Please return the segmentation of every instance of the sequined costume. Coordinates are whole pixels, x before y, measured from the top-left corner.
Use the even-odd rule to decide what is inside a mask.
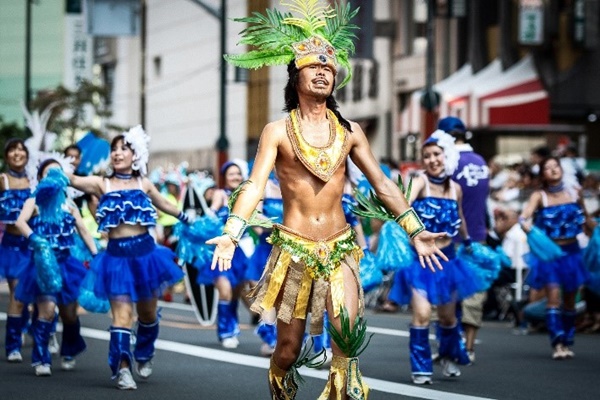
[[[475,271],[473,266],[456,257],[455,247],[451,244],[442,249],[449,261],[439,260],[443,268],[432,273],[429,269],[423,268],[417,260],[411,266],[399,270],[394,277],[394,282],[389,295],[389,299],[400,304],[410,304],[412,296],[414,290],[427,299],[431,305],[443,305],[459,301],[487,288],[488,283]],[[429,179],[425,179],[425,196],[414,201],[412,205],[424,224],[427,230],[434,233],[445,232],[452,238],[458,234],[461,223],[456,193],[455,182],[450,181],[451,198],[432,197],[430,193]],[[433,371],[429,341],[429,327],[419,327],[411,326],[409,344],[412,374],[430,376]],[[458,326],[449,327],[440,327],[440,344],[439,353],[441,358],[448,358],[460,364],[468,364],[469,360],[465,349],[461,342]]]
[[[26,238],[20,235],[17,235],[4,231],[0,245],[0,279],[4,278],[9,281],[17,280],[27,267],[31,258],[31,252],[28,246],[28,242]],[[0,192],[0,222],[10,225],[15,223],[26,200],[30,197],[31,193],[30,189],[10,189],[8,177],[3,175],[5,190]],[[5,347],[7,356],[16,351],[20,352],[22,343],[21,338],[21,334],[25,324],[21,315],[8,315],[6,324]]]
[[[0,246],[0,277],[9,280],[17,279],[29,262],[30,254],[27,240],[22,236],[4,232]],[[31,193],[30,189],[10,189],[8,178],[4,175],[4,184],[5,190],[0,192],[0,222],[10,226],[15,223],[26,200],[30,197]]]
[[[28,266],[23,273],[16,288],[15,298],[26,304],[50,301],[60,306],[72,304],[78,300],[80,286],[87,272],[85,265],[70,255],[70,248],[74,245],[76,232],[75,218],[69,213],[61,210],[62,216],[59,223],[43,221],[38,214],[29,220],[29,225],[34,233],[47,240],[55,255],[62,284],[60,291],[50,293],[45,291],[41,281],[42,277],[33,261],[33,257],[30,257]],[[53,321],[47,321],[37,317],[32,324],[32,333],[34,340],[32,355],[32,366],[43,364],[51,365],[51,355],[48,349],[48,343],[53,330]],[[62,357],[74,357],[86,350],[86,344],[80,333],[80,326],[78,318],[75,324],[63,324],[63,338],[60,353]]]
[[[575,239],[578,234],[582,232],[582,227],[585,222],[584,211],[576,201],[575,195],[573,195],[572,202],[558,205],[548,205],[548,200],[546,192],[542,190],[542,207],[535,212],[534,219],[534,225],[540,229],[552,240],[574,240],[570,243],[561,245],[563,255],[552,261],[543,261],[530,254],[528,260],[530,271],[525,281],[532,287],[539,290],[547,286],[560,287],[566,293],[576,292],[589,278],[589,274],[584,265],[582,251]],[[558,308],[547,308],[546,313],[546,322],[552,346],[559,344],[570,346],[574,344],[575,324],[575,310],[562,310]]]
[[[183,273],[174,261],[175,255],[169,248],[157,245],[148,232],[135,236],[109,239],[106,250],[98,254],[91,263],[91,273],[95,276],[94,280],[86,280],[93,286],[85,289],[92,290],[98,298],[114,301],[135,302],[151,300],[159,297],[165,287],[172,285],[182,279]],[[122,224],[150,227],[155,226],[157,214],[148,195],[143,191],[141,179],[138,179],[139,189],[110,191],[110,181],[106,179],[106,190],[98,205],[96,215],[100,232],[107,232]],[[154,343],[158,335],[159,327],[158,320],[147,324],[138,323],[137,339],[133,356],[130,351],[129,340],[131,333],[129,329],[118,327],[110,327],[111,335],[109,349],[109,363],[114,377],[118,372],[120,360],[127,359],[131,367],[133,357],[139,362],[148,362],[154,354]]]

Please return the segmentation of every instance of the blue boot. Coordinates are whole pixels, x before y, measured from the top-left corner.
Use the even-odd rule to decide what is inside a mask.
[[[439,355],[440,359],[448,359],[453,362],[463,365],[468,365],[470,362],[466,348],[460,334],[458,325],[451,327],[445,327],[440,325],[440,340]]]
[[[33,336],[34,340],[32,352],[32,366],[43,365],[51,365],[51,355],[48,346],[49,341],[52,328],[52,321],[49,321],[38,318],[33,324]]]
[[[134,358],[137,362],[144,363],[149,361],[153,358],[155,351],[155,342],[159,333],[159,321],[158,317],[154,322],[147,324],[138,320],[137,332],[136,335],[137,339],[134,350]]]
[[[64,323],[63,326],[62,340],[60,354],[63,357],[68,357],[72,358],[80,354],[86,350],[86,344],[83,338],[80,333],[80,321],[78,317],[74,324],[68,324]]]
[[[563,344],[568,347],[569,346],[574,346],[575,326],[576,313],[575,310],[563,310],[562,314],[562,318],[564,334]]]
[[[236,313],[232,307],[232,303],[238,303],[236,302],[231,302],[224,300],[219,300],[217,311],[217,332],[218,338],[221,342],[224,339],[238,336],[239,332],[239,327],[236,318]]]
[[[433,367],[431,355],[431,349],[429,343],[429,327],[416,327],[410,326],[410,332],[409,347],[410,355],[411,369],[414,381],[417,376],[431,377],[433,371]]]
[[[126,360],[130,371],[132,368],[132,354],[130,349],[131,333],[131,329],[110,326],[110,337],[108,363],[112,372],[112,377],[115,378],[119,372],[121,361]]]
[[[22,343],[22,339],[21,335],[23,326],[21,316],[8,315],[6,323],[6,328],[5,345],[6,355],[10,361],[22,361],[21,355],[20,355]],[[17,352],[19,356],[18,359],[11,360],[11,353],[16,357]]]
[[[260,338],[264,343],[273,348],[275,347],[276,342],[277,338],[276,329],[276,325],[272,324],[268,324],[262,321],[261,321],[257,327],[255,332]]]
[[[564,342],[565,340],[565,332],[563,326],[563,321],[560,309],[556,308],[546,308],[546,323],[549,334],[550,335],[551,345],[553,347]]]

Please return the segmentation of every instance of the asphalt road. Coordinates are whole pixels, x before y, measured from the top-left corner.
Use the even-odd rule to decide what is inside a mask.
[[[238,350],[224,350],[217,341],[214,326],[204,327],[198,324],[190,307],[180,302],[162,303],[162,320],[154,366],[154,374],[146,381],[137,378],[138,390],[129,392],[118,391],[111,380],[107,360],[109,315],[85,314],[81,315],[82,331],[89,349],[79,357],[75,371],[61,371],[58,356],[54,358],[53,376],[49,377],[36,377],[30,364],[31,342],[29,337],[23,349],[24,363],[11,365],[0,355],[0,398],[36,400],[81,399],[91,400],[125,398],[150,400],[159,399],[269,399],[266,381],[268,359],[259,355],[260,341],[254,334],[248,313],[241,308],[242,333]],[[378,314],[366,311],[369,328],[374,334],[370,345],[361,358],[360,363],[364,378],[371,388],[371,399],[433,399],[456,400],[509,399],[537,400],[560,399],[600,399],[600,334],[579,334],[576,338],[575,359],[553,362],[547,336],[543,334],[520,336],[514,335],[509,323],[487,322],[480,332],[476,353],[477,359],[474,365],[462,368],[462,376],[455,378],[443,378],[440,366],[434,366],[434,384],[426,387],[411,385],[408,351],[408,314]],[[328,371],[314,370],[301,370],[306,382],[301,387],[298,399],[316,399],[324,386]],[[0,285],[0,310],[5,311],[8,297],[4,283]],[[6,312],[0,312],[0,330],[5,331]]]

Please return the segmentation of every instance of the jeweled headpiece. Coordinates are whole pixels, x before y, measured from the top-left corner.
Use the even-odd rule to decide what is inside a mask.
[[[345,78],[337,87],[343,87],[351,78],[352,72],[348,58],[354,53],[355,47],[353,41],[357,36],[352,32],[360,27],[349,22],[357,14],[358,8],[352,10],[349,3],[343,4],[336,1],[334,8],[327,4],[321,4],[321,0],[284,0],[280,3],[301,16],[295,18],[291,12],[283,14],[275,9],[266,9],[264,15],[255,11],[251,17],[233,19],[238,22],[249,23],[248,27],[241,32],[242,38],[239,43],[255,47],[255,49],[243,54],[229,54],[224,56],[229,63],[242,68],[257,69],[264,66],[279,65],[287,65],[294,59],[297,69],[316,64],[329,65],[336,73],[338,64],[348,72]]]

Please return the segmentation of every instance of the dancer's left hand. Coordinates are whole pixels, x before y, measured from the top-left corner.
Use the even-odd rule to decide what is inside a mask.
[[[235,242],[227,235],[222,235],[204,242],[207,244],[212,245],[216,245],[211,266],[211,270],[213,270],[218,266],[219,271],[226,271],[230,269],[233,256],[234,252],[236,248]]]

